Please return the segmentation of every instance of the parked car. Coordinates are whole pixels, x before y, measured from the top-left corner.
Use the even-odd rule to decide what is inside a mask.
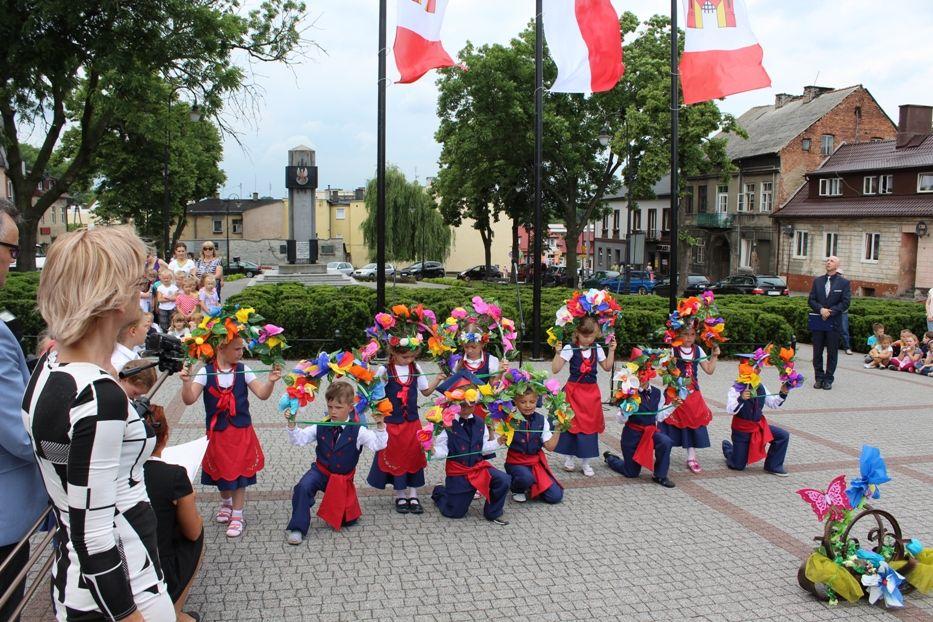
[[[343,274],[349,276],[354,273],[354,269],[351,263],[345,262],[329,262],[327,265],[327,273],[338,273]]]
[[[632,270],[629,274],[629,283],[628,290],[625,292],[625,274],[621,274],[614,278],[604,280],[600,283],[600,287],[604,288],[616,293],[629,293],[646,294],[651,293],[654,289],[656,284],[647,271],[639,270]]]
[[[592,274],[592,275],[582,282],[582,287],[587,289],[592,288],[598,288],[603,281],[609,279],[613,279],[619,276],[620,272],[611,270],[599,270]]]
[[[533,270],[534,266],[530,263],[522,264],[517,266],[517,278],[518,282],[527,283],[531,283],[533,280]],[[549,267],[542,263],[542,277]]]
[[[549,266],[542,275],[542,287],[557,287],[561,286],[570,287],[574,286],[576,280],[572,274],[568,273],[565,266]]]
[[[710,286],[710,290],[717,294],[743,294],[777,296],[790,294],[785,282],[782,278],[771,275],[736,274],[728,277]]]
[[[687,276],[687,283],[683,293],[684,296],[697,296],[710,287],[710,282],[705,276],[701,275],[692,274]],[[663,297],[668,297],[670,290],[670,282],[669,277],[664,277],[656,281],[653,293]]]
[[[353,271],[352,276],[359,280],[375,280],[378,264],[376,263],[369,263],[360,268]],[[394,276],[396,271],[394,264],[385,264],[385,274],[388,279]]]
[[[244,274],[248,279],[258,274],[262,274],[263,271],[260,265],[250,261],[238,260],[232,260],[229,265],[224,265],[223,270],[224,274]]]
[[[415,263],[401,270],[398,275],[402,276],[413,277],[419,280],[425,278],[441,278],[445,276],[445,269],[441,263],[434,261],[426,261],[422,267],[422,262]]]
[[[36,270],[42,271],[46,258],[41,245],[37,244],[36,243],[35,265]],[[15,271],[17,264],[15,259],[10,265],[10,269]]]
[[[496,266],[491,266],[487,269],[486,265],[478,265],[459,273],[456,278],[459,280],[469,281],[474,280],[495,280],[502,279],[503,275],[500,269]]]

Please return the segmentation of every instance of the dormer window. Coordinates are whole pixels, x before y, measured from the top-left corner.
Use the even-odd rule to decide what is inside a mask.
[[[841,196],[841,178],[835,177],[837,178],[825,178],[819,180],[819,196]]]

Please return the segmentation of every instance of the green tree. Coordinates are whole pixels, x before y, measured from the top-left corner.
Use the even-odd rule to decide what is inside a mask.
[[[453,241],[451,229],[444,221],[435,202],[427,190],[416,182],[408,181],[403,173],[397,167],[389,166],[386,171],[386,259],[394,261],[414,261],[422,259],[443,261],[449,256]],[[363,225],[363,232],[370,256],[375,260],[377,239],[376,214],[377,201],[376,180],[372,178],[367,185],[365,204],[368,213]]]
[[[101,142],[124,110],[151,100],[151,76],[157,75],[173,85],[172,93],[186,93],[189,99],[196,98],[207,115],[219,115],[226,98],[251,91],[243,64],[262,61],[288,61],[302,45],[300,28],[305,6],[298,0],[264,0],[257,9],[242,11],[239,0],[136,0],[131,3],[102,0],[8,0],[3,4],[0,25],[0,136],[7,151],[16,202],[23,216],[19,239],[24,251],[18,262],[23,270],[34,268],[34,246],[39,219],[49,206],[77,181],[93,177],[92,165]],[[71,125],[77,133],[75,147],[52,188],[33,202],[31,191],[46,172],[65,131]],[[21,136],[38,136],[41,144],[32,168],[24,172],[20,150]]]

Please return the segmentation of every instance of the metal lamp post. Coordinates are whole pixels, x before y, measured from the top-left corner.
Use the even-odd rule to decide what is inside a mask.
[[[171,257],[170,241],[171,209],[170,176],[171,122],[171,115],[172,105],[175,93],[179,90],[180,86],[176,86],[170,91],[167,104],[168,116],[168,122],[166,128],[166,142],[163,155],[163,249],[167,260]],[[196,101],[189,111],[189,121],[196,123],[201,119],[201,113]]]
[[[609,149],[611,155],[611,148],[609,147],[612,138],[611,129],[608,125],[604,125],[601,129],[598,138],[600,145],[605,148],[609,148]],[[596,267],[595,259],[596,255],[595,244],[596,246],[595,223],[594,226],[593,236],[592,245],[593,245],[592,252],[593,257],[592,264],[592,272],[595,273]]]

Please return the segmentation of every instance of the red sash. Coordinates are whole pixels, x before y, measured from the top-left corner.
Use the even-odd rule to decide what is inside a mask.
[[[490,502],[490,491],[491,475],[488,470],[492,466],[487,460],[482,460],[478,462],[472,467],[468,467],[454,460],[446,460],[446,475],[451,477],[460,476],[465,476],[471,485]]]
[[[217,404],[210,428],[206,431],[209,439],[211,435],[220,419],[222,413],[226,413],[227,418],[231,420],[236,417],[237,412],[236,403],[236,398],[233,391],[233,386],[225,389],[215,385],[208,388],[208,392],[217,400]]]
[[[560,484],[553,475],[545,455],[543,451],[539,451],[537,454],[531,455],[509,449],[504,463],[530,467],[535,480],[531,488],[531,497],[534,498],[547,490],[550,486],[552,481],[556,483],[562,488]]]
[[[773,435],[766,419],[763,415],[758,422],[754,422],[735,416],[732,421],[732,430],[750,434],[748,457],[747,464],[752,464],[765,458],[766,456],[766,447],[773,439]]]
[[[361,515],[361,511],[354,482],[355,469],[347,474],[334,474],[317,462],[317,469],[329,478],[324,493],[317,515],[327,523],[335,530],[339,531],[344,523],[358,519]]]
[[[379,468],[384,472],[394,476],[399,476],[411,473],[415,473],[426,467],[427,463],[423,449],[417,437],[417,432],[422,428],[419,420],[395,424],[387,422],[388,443],[386,448],[377,453]]]
[[[654,465],[654,452],[655,444],[653,438],[654,433],[659,429],[654,425],[642,425],[626,422],[625,426],[638,432],[643,433],[634,453],[633,458],[635,462],[647,469],[653,469]]]

